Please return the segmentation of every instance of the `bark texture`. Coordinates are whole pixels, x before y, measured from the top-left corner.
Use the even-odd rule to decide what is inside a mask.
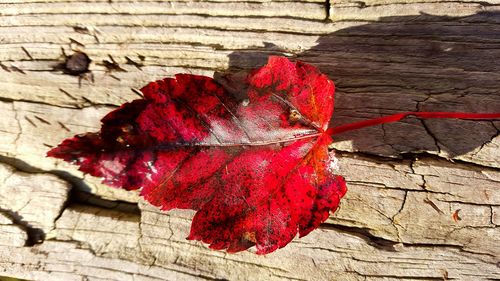
[[[477,1],[386,0],[348,1],[303,0],[299,1],[236,0],[232,1],[32,0],[6,0],[0,3],[0,208],[0,275],[35,280],[437,280],[498,280],[500,276],[500,122],[456,120],[422,120],[409,118],[399,123],[369,128],[337,136],[334,146],[339,152],[341,172],[347,179],[349,190],[338,211],[318,230],[267,256],[258,256],[250,252],[230,254],[210,250],[200,243],[184,240],[189,232],[191,212],[179,211],[163,213],[139,199],[136,193],[113,189],[100,184],[98,179],[83,175],[70,165],[45,157],[46,150],[76,133],[98,130],[100,118],[121,103],[138,98],[133,90],[153,80],[183,72],[210,76],[226,70],[248,69],[263,64],[269,55],[280,54],[312,63],[330,76],[337,84],[336,109],[332,123],[338,125],[402,111],[449,111],[498,112],[500,108],[500,4],[497,0]],[[75,65],[75,52],[90,57],[91,65]]]

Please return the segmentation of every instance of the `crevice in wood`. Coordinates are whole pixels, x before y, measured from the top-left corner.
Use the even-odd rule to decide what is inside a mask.
[[[494,121],[491,121],[491,125],[496,129],[497,129],[497,133],[491,136],[491,138],[482,144],[481,145],[481,146],[477,149],[478,150],[471,155],[475,156],[487,145],[492,143],[494,139],[495,139],[500,136],[500,129],[496,126]]]
[[[395,135],[389,125],[376,130],[375,141],[364,150],[354,137],[337,155],[346,158],[345,173],[350,189],[333,225],[328,224],[271,255],[263,257],[247,253],[231,255],[210,250],[200,243],[188,242],[183,235],[189,231],[190,216],[178,211],[164,213],[140,201],[140,205],[111,199],[122,194],[101,192],[95,178],[76,176],[75,170],[61,171],[43,158],[48,146],[54,146],[62,137],[43,139],[43,128],[58,130],[59,135],[83,132],[100,124],[97,118],[89,123],[60,118],[59,112],[84,118],[94,118],[92,109],[136,98],[129,88],[141,86],[154,75],[168,76],[180,71],[210,75],[215,70],[225,70],[227,65],[248,67],[253,60],[273,54],[289,55],[322,68],[338,84],[337,98],[347,98],[336,104],[342,119],[358,119],[396,111],[398,106],[413,108],[415,104],[435,109],[441,102],[454,111],[474,100],[487,101],[490,107],[471,107],[481,111],[495,107],[498,66],[489,63],[498,51],[498,13],[489,8],[499,4],[478,1],[356,2],[311,1],[312,10],[302,11],[291,1],[275,3],[270,14],[252,1],[231,1],[231,5],[242,8],[229,11],[203,9],[206,2],[176,1],[167,14],[154,10],[125,10],[133,1],[114,0],[111,6],[104,1],[79,0],[27,1],[15,0],[10,3],[27,8],[19,12],[9,6],[0,29],[4,37],[0,68],[7,90],[0,99],[11,123],[0,128],[7,141],[0,160],[29,173],[53,174],[74,185],[64,209],[55,219],[62,226],[42,243],[30,247],[0,246],[0,259],[7,273],[28,279],[45,280],[58,277],[62,280],[107,278],[111,280],[140,279],[155,281],[163,279],[266,279],[326,280],[403,279],[445,280],[450,279],[494,279],[498,274],[497,240],[498,202],[495,186],[499,178],[495,158],[488,153],[496,148],[500,122],[490,122],[496,129],[471,144],[463,161],[445,159],[451,145],[433,121],[421,124],[415,119],[402,125],[412,134],[412,125],[418,126],[425,141],[421,153],[418,144],[406,145],[407,135]],[[50,70],[50,64],[57,60],[59,44],[67,47],[69,37],[82,43],[94,61],[102,61],[109,53],[129,73],[117,73],[118,82],[104,75],[105,68],[94,64],[90,67],[96,74],[96,82],[77,91],[77,80]],[[60,5],[102,5],[102,14],[80,10],[81,14],[67,14],[71,9],[50,11]],[[434,202],[445,214],[439,214],[422,201],[425,197]],[[99,38],[88,28],[75,29],[75,24],[102,28]],[[138,53],[144,56],[140,72],[127,57],[139,63]],[[460,208],[461,221],[452,221],[451,212]],[[82,242],[58,240],[57,231],[65,232],[65,238]],[[386,98],[385,102],[365,102],[371,97]],[[186,11],[177,12],[175,5],[189,5]],[[138,5],[158,5],[158,1],[143,1]],[[223,6],[225,1],[215,0],[211,5]],[[296,9],[285,12],[282,3]],[[79,222],[73,234],[73,224],[80,215]],[[466,141],[469,131],[461,130]],[[281,17],[290,11],[293,18]],[[48,126],[35,115],[53,124]],[[11,63],[26,74],[16,72]],[[93,187],[97,195],[87,193]],[[354,104],[358,97],[365,101]],[[82,115],[78,108],[87,108]]]
[[[36,172],[41,174],[46,173],[52,174],[71,184],[72,186],[76,187],[81,190],[85,190],[90,191],[91,189],[84,181],[84,180],[66,171],[58,170],[47,171],[33,166],[26,162],[17,158],[4,155],[0,155],[0,163],[4,163],[14,167],[16,169],[23,172],[35,174]]]
[[[327,22],[331,21],[330,16],[331,5],[331,1],[329,0],[325,0],[325,22]]]
[[[91,193],[78,190],[72,190],[71,203],[78,203],[101,208],[108,209],[140,216],[142,211],[139,208],[137,203],[132,203],[124,201],[118,200],[114,200],[106,199]]]
[[[56,222],[61,216],[64,210],[70,205],[76,203],[82,203],[91,206],[95,206],[106,209],[111,209],[126,213],[140,215],[140,211],[137,204],[118,200],[108,200],[91,193],[91,188],[86,184],[84,180],[65,171],[57,170],[47,171],[34,167],[23,161],[16,158],[0,155],[0,163],[4,163],[9,165],[20,171],[27,173],[34,174],[38,173],[43,174],[52,174],[71,184],[73,186],[67,196],[67,198],[60,212],[53,221]],[[35,236],[31,236],[33,241],[43,241],[45,233],[41,232],[44,235],[40,235],[40,231],[22,223],[19,219],[21,225],[25,225]],[[12,217],[17,218],[13,212]]]
[[[22,216],[15,212],[11,210],[5,209],[0,207],[0,213],[7,215],[11,219],[14,224],[18,226],[25,231],[28,237],[25,246],[30,247],[36,244],[42,243],[45,238],[45,233],[40,229],[35,227],[28,222],[25,221]]]
[[[111,109],[119,107],[115,104],[105,103],[96,103],[88,99],[86,100],[86,104],[79,103],[75,103],[74,106],[69,105],[71,104],[66,105],[50,103],[48,102],[36,101],[25,99],[16,99],[5,97],[0,97],[0,102],[12,103],[17,102],[21,102],[33,104],[44,105],[52,106],[58,108],[78,109],[93,108],[106,107],[110,107],[110,111]]]
[[[395,245],[399,244],[399,241],[394,241],[379,237],[372,234],[368,228],[357,227],[347,226],[336,224],[329,223],[327,224],[322,224],[319,228],[325,229],[329,229],[345,233],[356,236],[363,239],[370,245],[380,250],[392,252],[398,251],[396,250]]]
[[[337,150],[336,154],[341,156],[358,157],[363,157],[375,162],[385,163],[401,159],[415,161],[436,161],[446,163],[450,163],[457,164],[469,167],[479,171],[497,171],[499,169],[475,163],[469,162],[459,159],[448,159],[435,154],[430,153],[426,151],[412,152],[406,152],[400,153],[397,157],[393,157],[385,156],[367,152],[360,152],[358,151],[354,152],[342,150]]]

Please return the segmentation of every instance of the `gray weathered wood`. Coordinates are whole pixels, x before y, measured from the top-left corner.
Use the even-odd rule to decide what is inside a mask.
[[[141,200],[137,193],[109,188],[99,183],[99,179],[83,175],[69,164],[44,157],[46,151],[63,139],[78,133],[97,130],[102,116],[120,104],[138,98],[133,91],[150,81],[181,72],[208,75],[229,70],[247,69],[263,64],[269,55],[278,54],[309,62],[317,66],[337,83],[336,109],[332,124],[336,125],[398,112],[416,110],[494,112],[500,110],[500,13],[498,1],[337,1],[306,0],[298,1],[226,1],[36,0],[7,0],[0,3],[0,210],[0,275],[36,280],[185,280],[208,279],[251,280],[366,280],[437,279],[483,280],[500,278],[500,169],[500,121],[422,120],[408,118],[399,123],[369,128],[337,136],[335,145],[340,162],[340,172],[348,181],[349,191],[337,212],[318,230],[267,256],[258,256],[249,251],[235,254],[213,251],[200,243],[186,240],[192,215],[190,211],[161,212]],[[62,73],[60,66],[65,60],[62,49],[67,56],[81,50],[91,58],[90,72],[80,78]],[[109,71],[103,64],[111,56],[125,71]]]

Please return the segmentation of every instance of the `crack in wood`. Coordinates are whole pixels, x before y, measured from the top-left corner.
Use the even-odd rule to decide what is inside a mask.
[[[350,190],[335,216],[315,232],[266,257],[245,253],[233,255],[209,250],[199,243],[185,241],[192,213],[172,212],[165,214],[143,203],[138,204],[112,199],[123,197],[97,189],[96,181],[60,164],[43,159],[47,147],[71,133],[95,130],[99,124],[98,117],[92,123],[83,121],[105,111],[91,111],[108,105],[110,110],[120,103],[138,98],[131,90],[152,80],[182,72],[208,75],[228,67],[249,67],[249,60],[283,53],[317,65],[337,82],[336,122],[369,117],[401,108],[437,104],[460,108],[480,99],[494,110],[499,68],[492,63],[498,51],[495,33],[499,27],[494,2],[435,1],[399,2],[333,2],[329,0],[258,2],[238,1],[179,2],[174,4],[145,1],[140,3],[140,9],[128,10],[128,1],[97,1],[7,2],[2,12],[2,44],[9,47],[0,52],[0,83],[6,86],[0,97],[0,105],[7,117],[7,125],[0,127],[5,143],[0,142],[0,162],[11,164],[29,177],[52,174],[74,186],[61,212],[52,216],[59,225],[43,243],[25,247],[0,245],[1,274],[36,280],[90,278],[162,280],[223,279],[309,280],[424,279],[493,279],[499,276],[498,222],[499,204],[495,187],[499,180],[494,148],[500,125],[490,122],[497,131],[482,137],[465,157],[447,159],[447,138],[430,122],[422,122],[420,135],[429,135],[423,150],[406,152],[406,147],[419,148],[419,143],[405,144],[406,135],[394,136],[391,128],[384,126],[374,136],[369,149],[363,149],[361,141],[367,141],[367,136],[343,139],[354,143],[338,155],[349,163],[345,170]],[[59,45],[67,45],[69,37],[75,40],[72,46],[82,44],[95,61],[103,61],[109,54],[125,64],[118,80],[105,76],[105,67],[92,65],[96,83],[82,85],[51,69],[60,56]],[[445,214],[439,214],[423,202],[424,197],[438,205]],[[406,134],[414,133],[413,122],[407,122]],[[462,221],[454,221],[452,215],[458,208]],[[167,9],[168,18],[156,8]],[[99,10],[104,17],[92,17]],[[0,201],[9,194],[0,194]],[[39,144],[32,141],[44,138]]]

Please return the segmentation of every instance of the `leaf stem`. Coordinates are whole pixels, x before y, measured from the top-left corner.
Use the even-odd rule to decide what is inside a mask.
[[[408,116],[413,116],[425,119],[446,118],[469,119],[500,119],[500,113],[477,113],[455,112],[404,112],[391,115],[373,119],[361,121],[339,126],[328,129],[326,132],[331,135],[334,135],[357,129],[363,128],[386,123],[390,123],[399,121],[404,118]]]

